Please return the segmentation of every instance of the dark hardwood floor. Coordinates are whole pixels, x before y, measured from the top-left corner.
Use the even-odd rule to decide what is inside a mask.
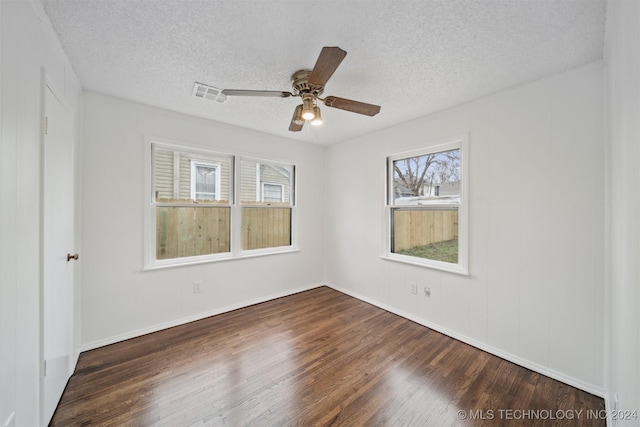
[[[53,426],[87,425],[131,426],[420,426],[604,426],[602,399],[511,363],[400,317],[326,287],[322,287],[82,353],[76,371],[70,380],[52,421]]]

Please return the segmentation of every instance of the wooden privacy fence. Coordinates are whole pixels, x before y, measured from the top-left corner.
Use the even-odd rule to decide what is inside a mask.
[[[244,207],[242,210],[242,248],[246,250],[285,246],[291,245],[291,208],[276,208],[272,207],[264,208]]]
[[[227,252],[230,252],[230,207],[188,207],[164,206],[157,208],[156,231],[156,256],[158,260]]]
[[[203,207],[161,206],[156,208],[156,256],[157,260],[230,252],[230,207]],[[242,212],[242,249],[247,250],[283,246],[289,246],[291,242],[291,208],[261,207],[243,207]]]
[[[395,209],[392,211],[393,219],[393,251],[396,252],[406,250],[439,242],[457,239],[458,235],[458,210],[416,210]]]

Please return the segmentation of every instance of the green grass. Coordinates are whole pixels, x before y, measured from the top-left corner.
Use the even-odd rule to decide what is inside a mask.
[[[400,251],[397,252],[398,254],[440,261],[452,263],[458,263],[458,242],[456,238],[452,240],[439,242]]]

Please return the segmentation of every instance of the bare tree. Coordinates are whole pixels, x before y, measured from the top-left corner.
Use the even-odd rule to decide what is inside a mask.
[[[393,163],[394,171],[394,185],[396,195],[407,194],[414,197],[420,196],[424,196],[424,187],[428,180],[430,190],[435,184],[460,181],[460,149],[397,160]],[[432,194],[426,194],[428,197]]]
[[[439,153],[435,163],[436,175],[440,183],[460,181],[460,150],[452,150],[445,152]]]
[[[398,192],[398,185],[400,185],[410,192],[412,196],[420,196],[424,185],[426,175],[428,170],[435,161],[436,155],[432,154],[428,155],[399,160],[394,162],[394,169],[396,177],[396,192]]]

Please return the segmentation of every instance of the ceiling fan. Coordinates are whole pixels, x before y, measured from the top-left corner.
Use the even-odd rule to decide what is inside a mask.
[[[302,98],[302,103],[296,107],[289,127],[290,131],[297,132],[303,129],[305,121],[310,121],[314,126],[322,123],[321,113],[316,101],[322,101],[327,106],[374,117],[380,110],[380,106],[333,96],[321,97],[327,82],[348,53],[338,47],[323,47],[314,67],[313,70],[297,70],[291,77],[292,91],[248,90],[224,89],[221,93],[227,96],[279,97],[284,98],[295,96]]]

